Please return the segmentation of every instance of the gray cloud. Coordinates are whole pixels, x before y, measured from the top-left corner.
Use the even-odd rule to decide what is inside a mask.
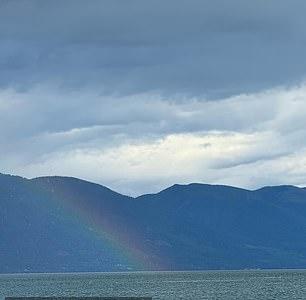
[[[263,183],[302,183],[306,176],[303,170],[306,145],[304,141],[306,124],[305,111],[306,40],[305,1],[272,0],[268,1],[224,0],[207,1],[199,0],[168,1],[118,0],[64,1],[0,0],[0,171],[30,176],[54,174],[78,176],[103,183],[128,193],[151,192],[172,183],[194,181],[234,184],[247,187],[255,187]]]
[[[103,93],[129,94],[153,91],[167,94],[182,93],[189,95],[205,95],[216,98],[243,92],[252,92],[275,85],[286,84],[296,82],[305,76],[305,64],[303,58],[306,49],[304,12],[305,2],[296,0],[291,1],[289,6],[287,1],[228,1],[224,0],[210,1],[156,1],[152,2],[136,1],[66,1],[2,1],[0,13],[0,37],[1,41],[0,54],[0,86],[26,88],[41,82],[52,82],[66,88],[79,88],[86,85]]]

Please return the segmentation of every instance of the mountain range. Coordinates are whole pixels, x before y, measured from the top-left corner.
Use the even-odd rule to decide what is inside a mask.
[[[200,184],[174,185],[156,194],[149,194],[134,198],[119,194],[103,186],[75,178],[54,176],[29,179],[16,176],[0,174],[0,273],[41,272],[79,272],[149,270],[196,270],[219,269],[297,268],[306,268],[306,189],[288,185],[265,187],[253,191],[229,186]]]

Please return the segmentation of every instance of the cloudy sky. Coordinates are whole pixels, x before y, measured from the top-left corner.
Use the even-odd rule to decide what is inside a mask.
[[[97,182],[129,195],[158,191],[174,183],[196,182],[226,184],[254,189],[263,185],[290,184],[306,186],[306,2],[302,0],[178,0],[127,0],[44,0],[0,0],[0,172],[32,177],[44,175],[63,175],[74,176]]]

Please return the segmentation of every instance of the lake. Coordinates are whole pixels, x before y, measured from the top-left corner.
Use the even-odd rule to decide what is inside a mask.
[[[155,299],[273,299],[306,299],[306,270],[271,270],[259,271],[214,271],[192,272],[144,272],[122,273],[95,273],[53,274],[24,274],[0,275],[0,300],[3,300],[5,296],[116,296],[151,296]]]

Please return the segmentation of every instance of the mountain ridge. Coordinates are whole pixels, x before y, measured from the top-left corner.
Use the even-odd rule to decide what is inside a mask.
[[[178,183],[173,184],[168,187],[164,188],[158,192],[146,193],[136,196],[131,196],[123,194],[125,193],[118,192],[114,189],[107,186],[103,184],[72,176],[50,175],[49,177],[48,175],[29,178],[17,175],[6,173],[1,173],[0,171],[0,176],[13,177],[27,180],[32,181],[49,180],[56,179],[63,179],[74,180],[85,183],[102,187],[118,194],[132,198],[136,199],[143,196],[150,195],[154,195],[158,194],[175,187],[186,188],[193,186],[210,187],[228,188],[232,189],[241,190],[252,192],[256,192],[264,189],[277,188],[293,188],[302,190],[306,190],[306,187],[301,187],[294,185],[283,184],[277,185],[268,185],[260,187],[253,189],[241,188],[243,187],[221,184],[213,184],[197,182],[193,182],[182,184],[176,184]]]
[[[184,185],[176,184],[154,194],[147,194],[136,197],[125,196],[102,185],[72,177],[50,176],[27,179],[22,177],[0,174],[0,273],[25,272],[73,272],[147,270],[181,270],[267,268],[306,268],[306,189],[288,185],[264,187],[256,190],[248,190],[230,186],[195,183]]]

